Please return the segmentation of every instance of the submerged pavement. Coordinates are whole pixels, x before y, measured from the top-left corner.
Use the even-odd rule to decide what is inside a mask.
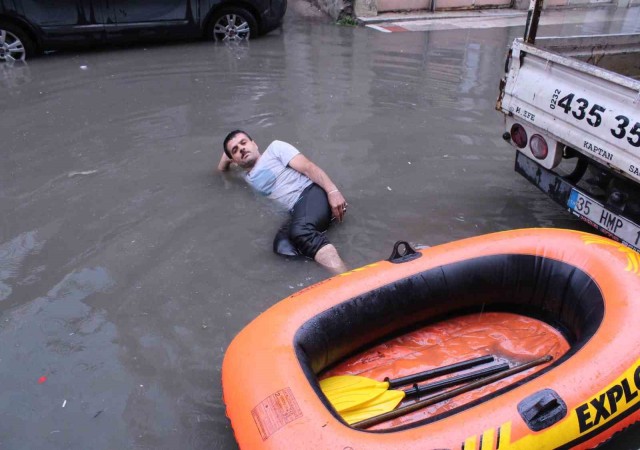
[[[474,11],[382,13],[374,17],[358,17],[359,21],[368,27],[384,32],[425,31],[439,30],[495,28],[525,26],[528,11],[524,10],[502,9],[487,9]],[[559,34],[566,36],[578,32],[586,34],[599,34],[632,33],[640,31],[640,6],[620,8],[609,6],[597,7],[592,6],[542,10],[539,26],[560,25]]]
[[[289,140],[323,168],[342,190],[350,206],[346,221],[328,234],[352,269],[388,257],[396,240],[432,245],[486,233],[522,227],[560,227],[592,231],[514,173],[514,150],[502,141],[502,117],[493,109],[506,51],[514,37],[522,35],[522,26],[388,34],[363,27],[340,27],[319,18],[288,16],[283,29],[245,45],[217,45],[201,42],[51,54],[24,65],[0,66],[1,149],[0,180],[0,395],[0,447],[6,449],[232,449],[236,446],[221,399],[220,369],[226,346],[241,328],[276,301],[329,276],[312,262],[281,258],[271,253],[271,241],[285,214],[252,193],[238,176],[215,174],[224,135],[233,128],[246,128],[263,148],[273,139]],[[606,449],[638,449],[638,432],[618,436]],[[540,28],[546,35],[564,29],[558,26]]]

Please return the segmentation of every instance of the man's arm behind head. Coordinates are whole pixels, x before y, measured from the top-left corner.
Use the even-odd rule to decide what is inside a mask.
[[[224,172],[228,171],[230,167],[233,162],[226,154],[227,153],[223,152],[219,163],[217,167],[218,171]]]

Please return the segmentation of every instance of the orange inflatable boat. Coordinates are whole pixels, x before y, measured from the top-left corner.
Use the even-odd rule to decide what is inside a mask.
[[[223,360],[222,377],[224,400],[237,442],[242,449],[422,449],[498,450],[593,448],[640,418],[640,254],[606,238],[580,232],[551,229],[528,229],[489,234],[414,252],[407,243],[397,244],[391,257],[308,287],[276,304],[249,324],[231,343]],[[365,380],[366,399],[355,392],[350,380]],[[414,381],[413,374],[418,373],[431,379],[424,385]],[[333,383],[347,391],[332,390]],[[387,405],[386,396],[396,399]]]

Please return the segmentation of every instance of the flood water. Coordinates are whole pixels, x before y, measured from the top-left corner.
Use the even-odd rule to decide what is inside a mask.
[[[382,34],[367,28],[340,27],[323,20],[307,20],[289,15],[284,29],[244,45],[216,45],[203,42],[55,54],[34,60],[25,66],[0,67],[1,152],[0,177],[0,448],[7,449],[234,449],[235,443],[221,400],[220,369],[225,349],[237,332],[276,301],[329,275],[312,262],[280,258],[271,252],[272,237],[285,216],[275,206],[254,195],[238,176],[215,174],[223,137],[232,129],[245,128],[263,149],[274,139],[289,141],[324,169],[343,192],[350,206],[345,223],[332,228],[328,234],[351,269],[388,257],[396,239],[429,246],[486,233],[524,227],[557,227],[589,230],[514,172],[514,152],[502,139],[502,117],[494,109],[506,49],[523,27]],[[640,433],[628,433],[606,449],[638,449]]]

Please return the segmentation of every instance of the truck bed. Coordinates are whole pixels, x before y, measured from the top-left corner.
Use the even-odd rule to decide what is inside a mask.
[[[617,35],[606,35],[539,38],[536,41],[536,46],[566,57],[574,58],[600,68],[602,68],[640,81],[640,34],[619,34]]]

